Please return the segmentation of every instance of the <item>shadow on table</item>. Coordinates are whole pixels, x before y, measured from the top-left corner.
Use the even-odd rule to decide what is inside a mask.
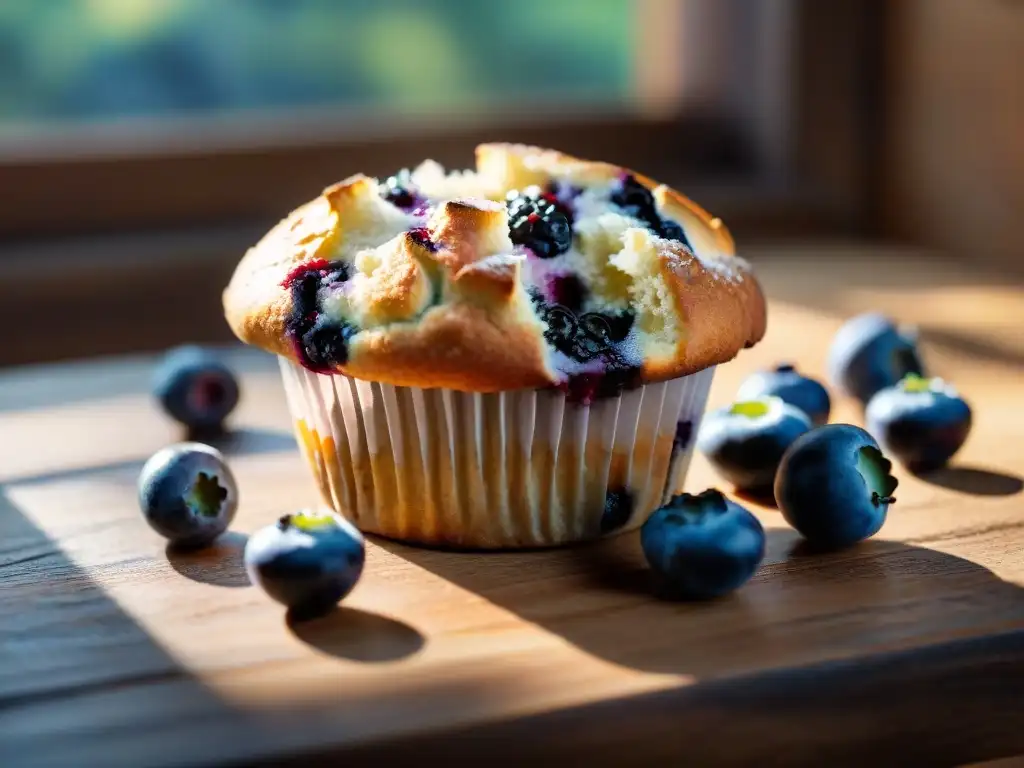
[[[0,487],[0,677],[0,755],[18,755],[18,766],[207,765],[262,765],[279,755],[282,765],[310,765],[304,753],[318,746],[346,749],[350,732],[384,741],[410,717],[422,717],[423,702],[439,697],[470,713],[499,693],[470,679],[436,680],[406,701],[395,696],[394,689],[347,691],[345,667],[324,665],[320,673],[335,680],[337,693],[324,698],[324,685],[308,700],[293,697],[277,703],[268,693],[268,680],[260,664],[252,686],[223,695],[182,664],[107,592],[104,585],[75,563]],[[339,608],[333,615],[291,629],[300,640],[323,653],[356,662],[384,662],[408,657],[424,646],[423,636],[404,623],[363,611]],[[222,585],[241,586],[235,565],[245,537],[227,535],[211,553],[224,562],[200,565],[198,559],[212,554],[169,552],[172,566],[190,578]],[[233,626],[242,656],[251,651],[243,611]],[[133,556],[118,578],[125,580],[148,575]],[[178,604],[170,613],[181,622],[192,621],[192,606]],[[152,591],[156,598],[173,606],[173,585]],[[280,661],[271,656],[260,659],[268,667]],[[203,619],[196,619],[195,633],[204,631]],[[199,568],[222,574],[204,578]],[[334,765],[341,759],[334,753],[325,764]],[[282,674],[287,674],[289,659],[282,659]]]
[[[244,550],[248,537],[245,533],[229,531],[223,534],[208,547],[196,548],[168,544],[165,550],[168,561],[174,570],[191,580],[223,587],[245,587],[251,585],[243,563]]]
[[[205,441],[222,451],[228,459],[244,456],[296,450],[296,443],[293,435],[282,430],[246,427],[215,436],[208,436]],[[119,461],[4,478],[6,484],[30,484],[83,479],[97,475],[118,475],[126,481],[134,482],[148,457],[143,457]],[[191,438],[183,434],[180,439],[184,441]]]
[[[752,491],[735,489],[732,492],[740,503],[748,503],[771,510],[778,510],[778,506],[772,491],[768,490]]]
[[[951,466],[917,476],[924,481],[948,489],[971,495],[990,496],[1010,496],[1020,493],[1024,487],[1024,480],[1018,475],[965,466]]]
[[[412,655],[419,651],[425,643],[424,637],[414,628],[403,622],[377,614],[354,608],[340,606],[327,615],[313,619],[299,619],[289,615],[287,621],[289,629],[301,641],[327,655],[358,662],[373,663],[396,661]]]
[[[108,399],[126,395],[139,395],[151,398],[153,373],[159,361],[158,353],[115,358],[95,358],[3,368],[3,387],[0,387],[0,413],[41,408]],[[246,377],[254,375],[268,375],[276,379],[277,366],[274,357],[235,342],[227,345],[202,345],[218,355],[244,381]]]
[[[142,719],[158,705],[138,695],[147,690],[187,701],[191,717],[212,719],[229,710],[226,704],[187,671],[122,610],[113,598],[22,513],[0,488],[0,575],[4,584],[0,596],[0,688],[0,753],[20,756],[30,765],[100,765],[107,754],[95,734],[116,739],[131,706]],[[175,746],[166,735],[175,728],[174,723],[157,721],[139,742],[174,752]]]
[[[996,344],[986,339],[956,331],[952,329],[928,326],[920,328],[920,336],[925,343],[932,343],[943,346],[967,356],[1017,367],[1024,366],[1024,354],[1020,351]]]
[[[222,432],[205,433],[201,432],[183,434],[181,439],[203,442],[216,448],[228,456],[240,456],[291,451],[298,447],[293,434],[282,430],[246,427]]]
[[[652,583],[635,533],[600,543],[550,552],[462,553],[415,548],[377,539],[385,549],[561,637],[586,652],[620,665],[648,671],[689,674],[703,679],[771,666],[861,655],[885,649],[922,645],[1024,624],[1024,589],[1002,580],[978,564],[952,555],[891,541],[871,540],[843,552],[817,555],[806,551],[796,533],[788,529],[769,529],[766,562],[752,580],[735,594],[713,601],[697,603],[665,602],[652,598]]]
[[[907,264],[893,263],[881,252],[866,261],[862,255],[855,259],[830,262],[827,270],[821,268],[820,256],[775,259],[761,270],[760,275],[770,302],[789,304],[839,319],[846,319],[859,312],[879,309],[860,300],[856,307],[844,299],[852,292],[860,291],[864,296],[881,286],[888,290],[925,294],[932,289],[951,287],[995,288],[1001,290],[1012,287],[1018,291],[1024,289],[1024,281],[1019,274],[1002,271],[985,273],[974,268],[931,271],[924,267],[928,262],[917,261]],[[916,323],[918,334],[924,345],[927,363],[930,347],[938,347],[968,358],[997,364],[1013,369],[1024,365],[1024,348],[993,341],[991,331],[983,332],[921,320]],[[934,318],[946,320],[937,309]],[[901,320],[899,311],[891,313],[897,321]]]

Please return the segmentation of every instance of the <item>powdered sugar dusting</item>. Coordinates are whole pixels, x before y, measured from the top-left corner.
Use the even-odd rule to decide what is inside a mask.
[[[745,273],[749,273],[751,269],[750,263],[738,256],[701,257],[695,255],[702,267],[713,276],[732,283],[738,283],[742,281]]]

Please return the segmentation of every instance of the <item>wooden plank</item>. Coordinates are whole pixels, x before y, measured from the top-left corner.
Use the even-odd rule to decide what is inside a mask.
[[[959,385],[976,406],[975,430],[953,469],[928,481],[901,474],[898,502],[878,538],[830,558],[806,555],[775,509],[755,507],[770,536],[766,563],[750,584],[726,600],[700,605],[666,604],[651,598],[635,535],[594,546],[539,553],[454,554],[371,541],[365,577],[342,609],[326,619],[295,627],[247,581],[240,562],[245,535],[286,511],[317,501],[294,446],[273,360],[237,349],[226,353],[242,373],[245,393],[227,449],[243,493],[234,533],[208,552],[187,556],[169,552],[137,515],[134,483],[142,460],[178,435],[153,407],[147,391],[151,360],[139,358],[13,370],[0,380],[0,765],[210,765],[261,760],[421,762],[425,753],[461,762],[485,758],[548,763],[707,762],[852,765],[887,759],[948,764],[997,758],[1024,751],[1024,715],[1016,701],[1024,675],[1024,499],[1024,414],[1018,405],[1024,341],[1015,330],[1024,314],[1024,289],[999,278],[961,272],[921,253],[830,247],[754,253],[773,304],[768,339],[718,372],[712,404],[724,403],[747,372],[785,357],[820,374],[828,340],[844,316],[872,305],[922,325],[928,362]],[[696,491],[717,483],[711,468],[698,456],[687,485]],[[857,421],[856,409],[841,401],[835,418]]]
[[[879,197],[886,233],[953,252],[972,262],[986,262],[1020,273],[1024,240],[1018,220],[1024,205],[1024,93],[1020,76],[1024,52],[1024,5],[1010,0],[965,3],[957,0],[911,0],[886,5],[891,18],[887,44],[885,121],[886,145],[880,166],[883,170]]]

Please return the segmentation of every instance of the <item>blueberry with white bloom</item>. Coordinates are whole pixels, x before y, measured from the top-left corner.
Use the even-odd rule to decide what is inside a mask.
[[[351,523],[333,512],[308,510],[282,516],[275,524],[262,528],[250,537],[245,548],[244,561],[251,580],[262,588],[271,598],[288,607],[295,618],[309,618],[328,613],[354,588],[362,573],[365,559],[364,537]]]
[[[884,388],[894,385],[909,373],[924,375],[925,370],[917,344],[916,333],[910,329],[898,327],[891,319],[879,313],[866,313],[853,318],[845,323],[836,334],[829,351],[828,364],[829,379],[839,391],[866,404],[874,394]]]
[[[968,404],[951,385],[938,378],[927,379],[914,375],[908,375],[896,385],[879,391],[868,404],[865,415],[868,429],[878,440],[882,447],[913,472],[923,472],[943,467],[961,447],[966,440],[971,428],[972,414]]]
[[[697,436],[697,447],[708,459],[718,472],[738,489],[756,494],[771,489],[777,468],[783,454],[792,442],[812,427],[808,414],[776,397],[761,397],[756,399],[737,402],[709,413],[704,419]]]
[[[155,371],[153,387],[156,398],[165,412],[190,430],[218,430],[239,401],[239,384],[231,370],[215,353],[197,346],[184,346],[168,351]]]
[[[831,404],[828,392],[820,382],[797,371],[793,364],[783,363],[771,369],[756,372],[743,381],[737,392],[736,400],[743,401],[765,396],[775,396],[805,412],[815,426],[827,423],[830,412]]]

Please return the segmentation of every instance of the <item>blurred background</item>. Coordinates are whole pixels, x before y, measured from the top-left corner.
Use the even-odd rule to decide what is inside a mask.
[[[472,165],[472,146],[483,140],[525,141],[627,165],[681,188],[730,225],[743,251],[765,241],[805,244],[821,237],[912,244],[966,268],[1020,272],[1024,236],[1016,220],[1024,211],[1024,90],[1018,82],[1024,51],[1024,3],[1013,0],[758,0],[517,0],[513,2],[448,0],[5,0],[0,5],[0,324],[5,330],[0,365],[154,349],[183,341],[228,341],[218,296],[239,256],[273,223],[328,184],[357,171],[385,175],[430,156],[454,168]]]

